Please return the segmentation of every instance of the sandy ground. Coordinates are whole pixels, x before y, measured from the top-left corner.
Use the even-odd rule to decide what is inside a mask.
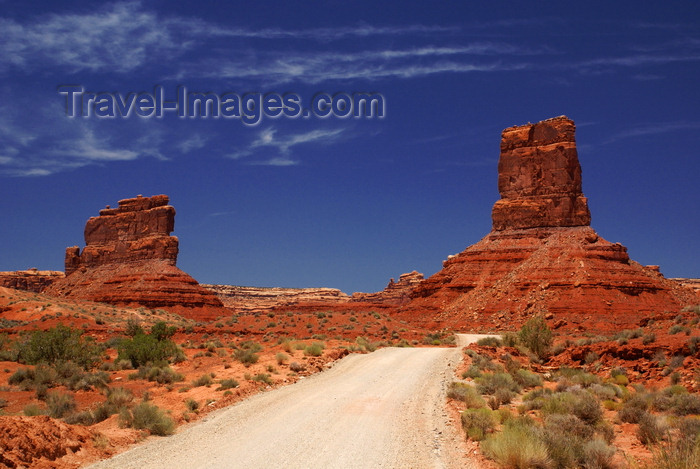
[[[155,439],[113,458],[90,466],[94,468],[231,468],[267,467],[304,468],[314,467],[333,468],[476,468],[476,463],[467,460],[459,443],[464,439],[457,433],[458,427],[450,422],[445,409],[445,390],[461,357],[461,348],[386,348],[367,355],[352,354],[341,360],[331,369],[291,385],[260,394],[231,407],[211,414],[202,421],[184,428],[172,437]],[[466,345],[480,336],[459,335],[459,345]]]

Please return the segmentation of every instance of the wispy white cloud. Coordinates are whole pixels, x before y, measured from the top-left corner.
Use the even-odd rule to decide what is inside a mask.
[[[195,134],[190,137],[184,140],[178,144],[178,147],[182,153],[188,153],[193,150],[197,150],[202,148],[206,145],[207,139],[203,137],[199,134]]]
[[[613,135],[603,143],[612,143],[621,140],[631,138],[641,137],[685,130],[696,130],[700,129],[700,121],[680,121],[678,122],[671,122],[649,123],[640,125],[630,129],[619,132]]]
[[[290,166],[300,164],[298,160],[292,159],[291,155],[293,147],[306,144],[327,145],[335,142],[342,137],[345,131],[344,129],[324,130],[317,130],[280,136],[275,128],[268,128],[260,131],[255,139],[250,142],[247,146],[227,155],[231,159],[254,158],[246,161],[246,164],[255,165],[280,166]],[[276,156],[269,157],[269,148],[277,152]]]
[[[142,10],[140,2],[122,2],[87,13],[52,14],[35,21],[21,23],[12,19],[0,18],[0,38],[4,45],[0,54],[0,65],[12,65],[31,70],[50,65],[64,66],[75,72],[83,70],[98,71],[128,72],[145,65],[151,56],[176,55],[186,46],[175,39],[175,23],[161,20],[155,13]]]

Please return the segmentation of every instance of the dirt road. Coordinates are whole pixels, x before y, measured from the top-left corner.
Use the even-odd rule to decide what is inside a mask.
[[[457,426],[449,422],[445,409],[445,390],[461,357],[460,349],[432,348],[386,348],[367,355],[352,354],[341,360],[331,369],[291,385],[257,395],[229,408],[219,411],[167,438],[158,438],[90,468],[353,468],[476,468],[460,451]],[[459,344],[467,344],[479,336],[459,335]]]

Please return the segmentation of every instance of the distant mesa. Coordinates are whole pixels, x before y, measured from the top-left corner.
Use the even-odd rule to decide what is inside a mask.
[[[142,306],[150,308],[163,308],[189,318],[207,320],[230,314],[215,294],[199,285],[197,281],[176,266],[178,251],[178,238],[170,235],[174,228],[175,209],[169,205],[169,198],[165,194],[149,197],[139,197],[121,200],[117,208],[108,208],[101,210],[99,216],[91,218],[87,221],[84,234],[86,245],[82,250],[76,246],[67,248],[65,260],[66,277],[55,282],[43,292],[47,294],[124,306]]]
[[[56,280],[61,279],[65,276],[63,272],[57,271],[45,271],[34,268],[18,271],[6,271],[0,272],[0,287],[31,291],[38,293],[42,291]]]
[[[411,301],[399,309],[399,316],[422,322],[427,326],[466,328],[477,324],[495,329],[523,322],[529,317],[540,314],[553,319],[560,326],[601,329],[634,326],[641,317],[668,311],[677,311],[680,306],[699,301],[695,292],[663,277],[656,267],[647,268],[631,260],[624,246],[604,240],[590,226],[590,211],[582,191],[581,172],[574,136],[575,124],[564,115],[537,123],[507,128],[502,133],[497,185],[502,198],[494,204],[492,213],[493,229],[487,236],[461,253],[444,261],[442,270],[415,286],[411,293]]]

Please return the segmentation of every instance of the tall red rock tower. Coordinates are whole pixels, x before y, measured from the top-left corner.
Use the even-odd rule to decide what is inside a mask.
[[[502,133],[500,158],[498,168],[498,188],[502,199],[494,204],[492,215],[494,231],[524,228],[590,226],[590,214],[586,199],[582,192],[581,171],[576,148],[574,122],[563,115],[537,123],[507,128]]]
[[[498,170],[498,186],[501,197],[494,205],[492,213],[493,229],[487,236],[461,253],[443,262],[443,269],[416,286],[411,293],[412,301],[399,309],[398,315],[421,321],[430,327],[452,327],[460,329],[496,329],[511,328],[540,313],[558,324],[594,330],[634,327],[641,318],[653,313],[676,311],[683,305],[699,301],[696,294],[663,277],[657,270],[644,267],[630,259],[624,246],[604,240],[590,226],[590,211],[582,191],[581,170],[576,149],[574,122],[563,115],[537,123],[507,128],[502,132]]]
[[[169,198],[165,194],[149,197],[139,197],[121,200],[117,208],[107,208],[100,211],[99,216],[90,218],[87,222],[84,233],[86,245],[82,251],[77,246],[66,248],[65,267],[66,277],[54,283],[43,292],[49,294],[125,306],[143,306],[151,308],[164,308],[190,318],[206,320],[229,314],[215,294],[200,286],[197,281],[176,267],[178,251],[178,238],[170,235],[174,228],[175,209],[169,205]]]

